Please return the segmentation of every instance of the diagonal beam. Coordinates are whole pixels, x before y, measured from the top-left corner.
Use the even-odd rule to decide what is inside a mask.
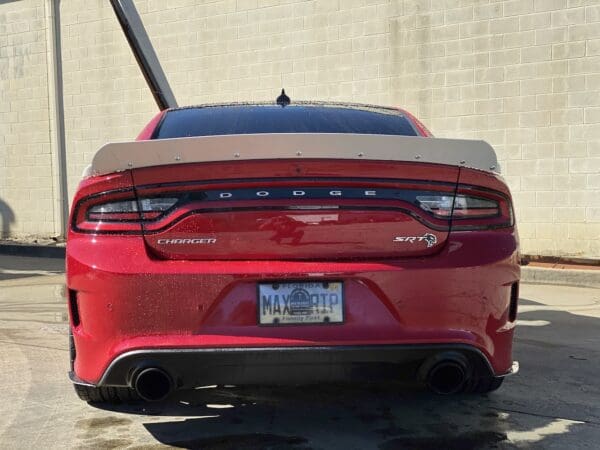
[[[110,0],[111,4],[132,51],[156,102],[160,110],[177,107],[177,102],[169,84],[135,6],[132,0]]]

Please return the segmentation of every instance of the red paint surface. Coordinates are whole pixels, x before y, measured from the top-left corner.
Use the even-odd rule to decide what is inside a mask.
[[[171,236],[213,233],[227,242],[226,246],[160,254],[155,243],[160,234],[142,236],[140,224],[131,225],[132,235],[69,232],[67,250],[67,285],[76,292],[81,322],[73,331],[76,348],[75,373],[81,380],[96,383],[114,358],[129,350],[156,348],[183,348],[458,343],[469,344],[481,350],[489,359],[496,374],[510,369],[514,323],[508,320],[510,286],[519,279],[518,238],[514,227],[489,230],[438,232],[402,213],[346,211],[331,222],[324,217],[340,211],[321,211],[218,213],[189,216],[164,234]],[[453,192],[458,179],[462,191],[491,189],[511,197],[501,178],[473,170],[427,164],[393,163],[377,161],[306,161],[258,161],[167,166],[86,179],[81,183],[75,199],[72,221],[85,223],[85,211],[91,202],[106,201],[106,193],[83,204],[79,201],[93,194],[116,190],[115,198],[131,196],[135,184],[141,196],[189,188],[193,181],[198,188],[217,181],[231,188],[267,184],[296,186],[299,182],[326,185],[351,185],[388,186],[390,182],[407,189],[418,186]],[[256,309],[256,282],[296,280],[342,280],[344,284],[346,322],[342,325],[314,326],[258,327]],[[395,250],[387,236],[397,226],[401,235],[435,232],[439,235],[439,244],[430,249]],[[303,223],[302,227],[285,225],[283,217]],[[318,215],[311,225],[306,224],[306,215]],[[183,184],[169,187],[155,185],[166,182]],[[97,230],[119,229],[114,224]],[[242,235],[246,241],[236,242],[235,235]],[[312,261],[292,260],[299,255]],[[149,138],[150,128],[139,136]],[[218,259],[229,254],[234,260]],[[304,232],[298,240],[298,229]]]
[[[328,198],[324,199],[271,199],[258,197],[252,200],[233,200],[208,202],[201,200],[188,203],[159,220],[144,226],[146,244],[159,257],[175,259],[231,259],[238,260],[293,259],[334,260],[354,258],[390,258],[404,256],[430,255],[440,251],[448,235],[448,222],[431,216],[412,203],[396,200]],[[337,188],[431,190],[453,195],[459,171],[457,167],[373,161],[308,160],[300,162],[265,161],[201,164],[132,170],[139,197],[150,197],[159,193],[201,192],[205,190],[226,191],[242,187],[264,192],[278,188],[301,188],[330,187]],[[395,236],[422,236],[426,233],[436,235],[437,243],[430,247],[423,241],[409,245],[392,244]],[[159,245],[165,239],[191,239],[200,237],[217,239],[214,245]],[[316,206],[324,209],[312,210],[288,210],[290,206],[307,208]],[[209,207],[225,209],[218,212],[202,210]],[[168,183],[179,182],[176,186],[164,187]]]
[[[433,137],[433,134],[429,130],[423,123],[407,110],[400,108],[395,108],[402,113],[411,121],[412,121],[416,129],[421,136],[426,137]]]
[[[148,124],[144,128],[136,138],[137,141],[148,140],[152,139],[152,134],[153,136],[154,131],[164,116],[169,110],[162,110],[154,116]]]
[[[513,326],[507,319],[510,285],[519,278],[516,237],[511,231],[453,233],[443,251],[436,256],[380,262],[198,261],[168,261],[152,259],[148,254],[140,237],[70,235],[68,250],[68,287],[78,291],[81,325],[73,330],[78,355],[74,369],[79,377],[90,382],[98,381],[112,359],[128,350],[159,347],[167,347],[264,346],[435,343],[457,342],[474,345],[485,353],[499,374],[510,369]],[[340,326],[258,327],[256,321],[256,281],[341,278],[345,283],[346,323]]]

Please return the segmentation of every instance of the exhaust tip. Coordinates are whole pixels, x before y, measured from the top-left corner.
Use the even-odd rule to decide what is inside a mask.
[[[133,387],[138,395],[144,400],[152,402],[164,400],[169,396],[173,389],[173,382],[171,378],[164,370],[157,368],[146,368],[139,372],[134,380]]]
[[[427,384],[430,389],[439,394],[446,395],[454,394],[462,391],[465,385],[467,378],[465,367],[460,363],[453,361],[443,361],[434,366],[430,371],[427,378]]]
[[[438,394],[447,395],[455,394],[464,391],[471,374],[471,368],[467,359],[464,355],[454,352],[448,352],[435,355],[424,362],[420,369],[420,377],[425,383],[430,390]]]

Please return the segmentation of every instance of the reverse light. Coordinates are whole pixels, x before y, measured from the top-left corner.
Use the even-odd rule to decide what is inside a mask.
[[[452,209],[454,198],[453,196],[438,194],[440,195],[420,195],[416,197],[418,205],[424,210],[440,218],[449,218],[452,213]]]

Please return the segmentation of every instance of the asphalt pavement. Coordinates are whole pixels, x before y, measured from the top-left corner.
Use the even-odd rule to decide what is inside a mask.
[[[464,395],[445,397],[433,395],[413,386],[373,385],[261,388],[208,387],[178,394],[172,402],[114,408],[88,405],[77,398],[68,380],[67,319],[64,297],[63,260],[0,256],[0,449],[124,448],[146,449],[165,448],[251,449],[461,449],[497,448],[597,449],[600,439],[600,289],[542,285],[522,285],[519,320],[514,353],[521,365],[520,373],[506,380],[500,390],[487,396]]]
[[[65,260],[61,258],[27,257],[7,255],[0,253],[0,281],[44,275],[54,275],[63,274],[65,269]]]

